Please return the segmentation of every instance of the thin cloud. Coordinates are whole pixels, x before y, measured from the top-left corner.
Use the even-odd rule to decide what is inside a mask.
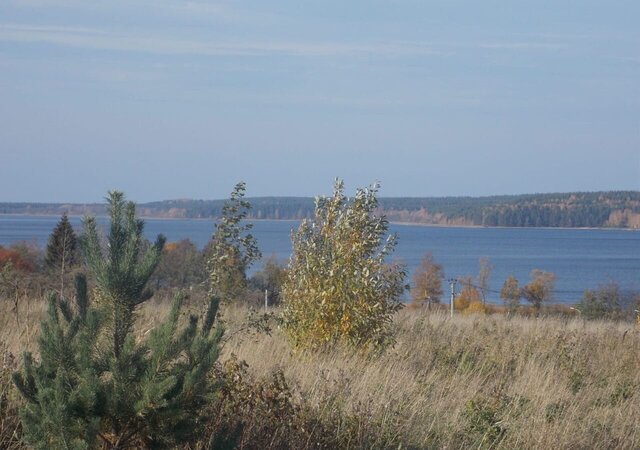
[[[0,32],[4,30],[29,33],[47,33],[70,34],[68,33],[77,34],[106,34],[104,31],[92,28],[80,27],[56,26],[40,26],[16,24],[6,24],[4,25],[0,24]]]
[[[70,27],[38,26],[6,24],[0,26],[0,41],[9,42],[36,43],[89,49],[176,55],[229,56],[254,56],[274,54],[293,56],[339,56],[370,55],[392,56],[431,55],[438,53],[426,44],[386,42],[378,43],[301,42],[212,42],[208,40],[192,40],[154,36],[144,36],[113,33],[98,29]]]
[[[3,5],[16,9],[31,10],[36,9],[40,11],[49,9],[59,11],[67,9],[77,12],[82,11],[97,14],[105,14],[117,10],[139,11],[147,16],[156,14],[178,16],[201,19],[203,18],[220,20],[228,22],[264,23],[284,20],[282,16],[268,12],[259,12],[242,9],[235,3],[224,1],[214,1],[154,0],[139,0],[132,2],[125,0],[112,0],[108,2],[88,2],[84,0],[3,0]]]
[[[493,50],[557,50],[566,49],[567,45],[552,43],[526,42],[491,42],[487,43],[483,43],[473,44],[474,47]]]
[[[259,41],[220,41],[173,38],[157,35],[138,35],[108,31],[96,28],[57,26],[39,26],[19,24],[0,24],[0,41],[9,42],[35,43],[87,49],[174,55],[225,56],[246,56],[279,55],[304,57],[309,56],[323,57],[358,56],[404,57],[438,55],[452,55],[451,49],[460,48],[474,48],[488,50],[558,50],[568,48],[563,44],[520,41],[516,42],[444,43],[437,45],[416,41],[345,42]]]
[[[620,61],[635,63],[640,63],[640,56],[610,56],[611,59],[614,59]]]

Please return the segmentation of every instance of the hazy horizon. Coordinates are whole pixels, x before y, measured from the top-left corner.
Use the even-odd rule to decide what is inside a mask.
[[[475,198],[498,197],[513,197],[533,195],[574,194],[605,192],[631,192],[640,193],[640,190],[629,189],[625,190],[593,191],[542,192],[528,192],[508,194],[468,195],[419,196],[411,195],[400,195],[396,196],[380,195],[378,199],[413,198],[419,199],[426,198]],[[145,204],[158,202],[203,201],[225,201],[230,197],[210,198],[187,198],[189,197],[154,199],[141,201],[131,197],[125,192],[126,198],[140,204]],[[61,200],[51,201],[0,200],[0,203],[33,204],[105,204],[106,195],[99,200],[85,201],[80,202]],[[255,195],[247,194],[246,199],[283,198],[299,198],[312,199],[318,196],[327,196],[332,193],[329,190],[315,195]],[[354,192],[346,192],[347,197],[351,197]]]
[[[149,0],[96,3],[77,0],[5,0],[0,7],[0,202],[99,203],[109,189],[120,189],[138,203],[174,198],[225,199],[237,181],[247,181],[247,196],[312,196],[329,194],[335,175],[344,178],[348,192],[378,180],[384,197],[422,197],[512,195],[527,193],[640,190],[640,3],[629,1],[604,2],[591,0],[521,2],[425,1],[413,0],[321,3]]]

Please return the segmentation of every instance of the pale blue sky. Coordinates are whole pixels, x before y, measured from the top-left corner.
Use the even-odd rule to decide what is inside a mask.
[[[177,198],[224,198],[239,179],[248,182],[248,196],[327,194],[336,175],[345,178],[348,189],[380,180],[384,196],[478,195],[583,190],[640,189],[640,1],[455,1],[241,1],[107,0],[1,0],[0,11],[0,201],[100,201],[108,189],[118,188],[137,201]]]

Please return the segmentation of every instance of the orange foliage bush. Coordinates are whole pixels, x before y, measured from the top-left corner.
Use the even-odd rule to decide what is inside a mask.
[[[4,267],[6,264],[11,263],[13,267],[21,271],[31,273],[29,272],[33,272],[34,268],[30,262],[24,260],[19,252],[15,250],[0,247],[0,268]]]
[[[167,253],[168,253],[175,250],[178,246],[178,243],[176,242],[170,242],[166,244],[165,245],[163,250]]]
[[[480,293],[477,288],[473,285],[471,277],[464,277],[460,279],[462,288],[460,292],[454,301],[454,309],[461,311],[466,309],[473,303],[478,303],[482,304],[482,298]]]
[[[464,315],[465,314],[485,314],[487,313],[487,309],[485,305],[481,302],[479,301],[473,301],[469,303],[469,305],[462,311]]]
[[[470,304],[469,300],[465,297],[461,295],[460,295],[454,299],[454,309],[457,311],[462,311],[466,309],[469,305]]]

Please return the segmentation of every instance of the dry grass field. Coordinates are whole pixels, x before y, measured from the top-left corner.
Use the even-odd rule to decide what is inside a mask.
[[[271,388],[260,390],[269,403],[261,414],[247,393],[241,410],[232,414],[251,415],[253,434],[246,432],[240,446],[246,448],[311,448],[324,447],[359,448],[425,448],[584,449],[599,448],[632,449],[640,447],[640,330],[628,323],[586,322],[576,319],[508,317],[504,315],[460,315],[451,319],[441,312],[405,309],[396,316],[397,345],[376,357],[336,349],[327,353],[294,353],[275,323],[271,334],[243,332],[248,310],[228,307],[224,312],[228,337],[220,361],[245,361],[244,378]],[[0,307],[0,341],[3,351],[19,354],[25,347],[34,350],[39,318],[44,314],[44,302],[23,303],[19,322],[9,306]],[[0,448],[22,448],[10,438],[16,426],[15,415],[16,396],[8,382],[9,367],[4,368],[0,396]],[[167,310],[167,302],[150,302],[140,311],[139,334],[144,334]],[[288,413],[274,414],[270,401],[288,404]],[[10,358],[5,356],[4,366],[11,366]]]

